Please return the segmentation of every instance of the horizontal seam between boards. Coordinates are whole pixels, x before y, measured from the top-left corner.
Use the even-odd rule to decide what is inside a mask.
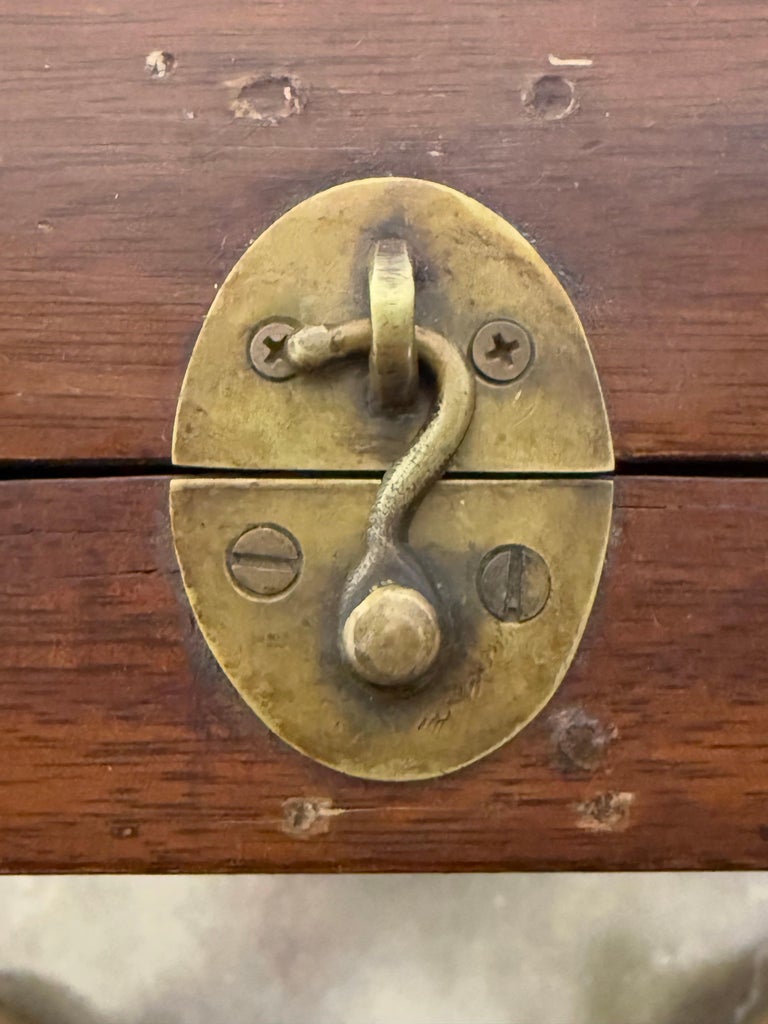
[[[91,479],[123,477],[143,478],[156,477],[193,478],[208,477],[263,480],[316,479],[381,480],[384,470],[300,470],[296,469],[274,470],[232,469],[217,467],[197,467],[177,466],[166,460],[8,460],[0,463],[0,481]],[[768,478],[768,459],[747,457],[739,458],[696,457],[692,458],[663,457],[651,458],[617,459],[614,471],[594,472],[447,472],[443,478],[449,480],[478,480],[497,481],[525,479],[613,479],[625,476],[639,477],[734,478],[757,479]]]

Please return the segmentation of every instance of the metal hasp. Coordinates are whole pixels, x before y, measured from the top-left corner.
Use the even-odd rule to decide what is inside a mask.
[[[436,183],[397,178],[355,181],[316,195],[287,213],[250,246],[221,288],[206,318],[187,371],[176,416],[173,455],[176,465],[243,471],[241,476],[181,477],[171,483],[171,521],[184,584],[202,632],[228,678],[267,725],[295,748],[340,771],[372,779],[403,780],[443,775],[485,755],[517,733],[552,697],[575,654],[590,611],[605,557],[611,517],[613,455],[604,404],[583,329],[562,287],[528,242],[503,219],[467,197]]]
[[[420,359],[433,374],[438,388],[434,414],[403,457],[387,472],[373,504],[365,536],[366,546],[362,559],[349,575],[341,597],[340,625],[343,655],[359,676],[378,685],[397,686],[416,683],[433,664],[441,646],[437,590],[407,542],[407,530],[417,506],[429,486],[439,478],[464,437],[471,420],[475,401],[474,379],[460,350],[439,334],[410,324],[404,340],[405,347],[413,336]],[[378,296],[373,286],[371,290],[372,321],[357,321],[332,329],[320,325],[299,330],[287,341],[285,358],[299,372],[310,372],[327,366],[331,361],[371,352],[371,377],[377,381],[380,357],[375,344]],[[409,383],[409,366],[405,361],[401,378],[405,388]]]

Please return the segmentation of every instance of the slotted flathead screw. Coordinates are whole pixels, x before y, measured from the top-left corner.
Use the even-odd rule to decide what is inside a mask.
[[[260,597],[273,597],[286,591],[297,579],[302,567],[302,554],[297,540],[286,530],[279,526],[264,524],[249,529],[240,536],[228,552],[227,563],[231,576],[241,589],[252,595]]]
[[[477,581],[478,592],[483,604],[492,615],[501,621],[522,623],[535,617],[543,610],[550,593],[550,575],[546,562],[538,553],[523,545],[511,544],[496,548],[485,556],[480,565]]]

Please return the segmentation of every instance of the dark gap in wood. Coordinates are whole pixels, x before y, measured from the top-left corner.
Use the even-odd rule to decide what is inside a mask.
[[[674,457],[636,457],[616,460],[615,476],[692,477],[708,478],[727,477],[750,479],[760,479],[768,477],[768,457],[741,457],[721,458],[708,456],[678,458]]]
[[[0,481],[88,479],[135,477],[142,478],[162,476],[187,477],[251,477],[261,479],[313,478],[322,479],[381,479],[382,471],[319,470],[273,470],[267,471],[197,467],[179,467],[164,459],[134,460],[96,460],[42,460],[0,461]],[[617,460],[614,474],[557,474],[576,478],[599,475],[665,477],[762,479],[768,477],[768,458],[719,458],[706,456],[691,458],[626,458]],[[446,479],[547,479],[556,474],[544,473],[517,474],[513,472],[500,474],[448,472]]]

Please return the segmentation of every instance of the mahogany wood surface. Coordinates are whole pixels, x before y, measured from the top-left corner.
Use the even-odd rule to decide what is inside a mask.
[[[551,704],[517,738],[480,762],[451,776],[420,783],[386,784],[346,778],[289,749],[246,707],[208,654],[183,596],[169,534],[166,478],[8,481],[0,486],[0,719],[3,724],[0,797],[0,869],[5,871],[100,870],[388,870],[768,867],[768,633],[763,626],[768,616],[768,480],[625,478],[618,479],[613,538],[596,605],[576,661]]]
[[[338,0],[226,0],[220,3],[143,0],[0,2],[0,459],[168,461],[175,402],[190,349],[217,287],[252,238],[295,202],[335,182],[372,175],[410,175],[443,181],[486,202],[524,230],[560,275],[585,321],[608,402],[619,457],[762,457],[768,437],[766,295],[768,275],[765,98],[768,88],[764,7],[753,0],[438,0],[343,3]]]
[[[0,871],[442,870],[768,867],[768,479],[768,245],[765,10],[752,0],[379,0],[354,4],[336,0],[35,2],[0,1],[0,459],[7,477],[0,490]],[[102,475],[169,471],[171,429],[182,376],[205,312],[226,275],[253,237],[299,200],[340,181],[390,173],[434,179],[473,195],[518,225],[561,278],[585,323],[604,389],[620,467],[612,543],[598,599],[573,667],[550,705],[514,742],[457,774],[423,783],[381,784],[346,778],[290,750],[244,705],[203,644],[181,587],[168,527],[168,476]]]

